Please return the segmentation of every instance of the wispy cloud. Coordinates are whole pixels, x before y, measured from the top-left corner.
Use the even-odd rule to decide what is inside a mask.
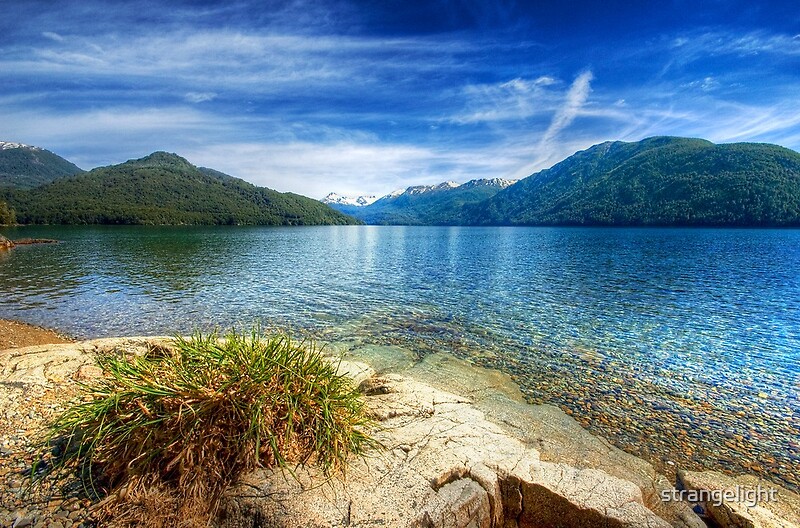
[[[561,132],[573,122],[586,102],[591,91],[591,82],[593,78],[593,73],[587,70],[580,74],[572,83],[561,106],[557,109],[548,127],[542,136],[536,148],[537,159],[535,163],[540,164],[552,158],[554,154],[552,146],[554,141]]]
[[[586,71],[579,75],[572,84],[566,96],[566,99],[562,107],[558,110],[544,135],[540,144],[540,148],[548,146],[558,134],[572,122],[578,114],[588,97],[591,90],[590,84],[593,78],[592,71]]]
[[[457,114],[448,119],[458,124],[470,124],[482,122],[490,122],[525,119],[531,116],[548,112],[556,101],[557,93],[546,88],[559,83],[555,78],[548,76],[541,76],[535,79],[528,79],[516,78],[511,80],[493,84],[469,85],[463,88],[463,95],[465,99],[466,111]]]
[[[237,125],[235,120],[226,120],[187,108],[175,107],[119,107],[87,111],[56,111],[35,108],[15,109],[0,106],[5,129],[13,131],[12,136],[22,141],[52,150],[86,169],[124,161],[131,158],[140,157],[157,150],[167,150],[179,153],[196,142],[219,141],[234,133]]]
[[[0,64],[8,74],[26,74],[47,72],[51,77],[66,76],[128,78],[135,77],[144,78],[168,75],[176,83],[196,83],[201,81],[218,91],[223,88],[247,90],[256,93],[268,92],[279,87],[293,88],[302,83],[308,88],[335,85],[347,86],[355,77],[362,82],[387,81],[408,70],[416,76],[428,71],[445,72],[457,66],[452,56],[474,45],[456,40],[442,40],[371,37],[325,36],[272,33],[267,34],[223,29],[210,29],[202,31],[179,31],[167,33],[144,30],[132,35],[111,34],[76,37],[56,45],[31,48],[27,46],[7,49],[0,59]]]
[[[743,34],[732,34],[726,31],[717,31],[697,32],[673,39],[673,47],[689,54],[692,59],[702,56],[728,54],[744,56],[751,56],[761,54],[769,54],[795,56],[800,55],[800,39],[789,34],[771,33],[762,30],[760,31],[753,31]]]
[[[706,92],[712,91],[720,87],[720,82],[711,76],[707,76],[702,79],[689,82],[682,85],[682,87],[689,88],[698,88]]]
[[[58,42],[62,42],[65,40],[63,36],[57,33],[48,31],[44,31],[46,32],[42,32],[42,36],[48,39]]]
[[[194,103],[200,103],[214,100],[217,96],[219,95],[213,92],[189,92],[183,97],[187,102]]]

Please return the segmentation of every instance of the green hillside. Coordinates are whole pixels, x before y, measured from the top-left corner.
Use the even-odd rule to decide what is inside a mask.
[[[28,189],[51,182],[60,177],[83,173],[82,169],[48,150],[15,143],[0,142],[0,188],[9,188]]]
[[[357,221],[315,200],[291,193],[282,193],[257,186],[210,169],[200,169],[175,154],[158,152],[144,158],[117,165],[95,169],[87,173],[64,178],[31,190],[7,190],[0,194],[16,212],[17,221],[24,224],[210,224],[305,225],[358,223]]]
[[[541,171],[498,193],[487,201],[464,207],[461,219],[464,224],[495,225],[755,226],[800,226],[800,153],[775,145],[742,143],[716,145],[705,140],[665,137],[654,137],[638,142],[606,142],[577,153],[549,169]]]

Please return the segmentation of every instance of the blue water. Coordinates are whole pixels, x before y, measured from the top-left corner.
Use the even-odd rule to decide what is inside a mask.
[[[19,247],[0,255],[0,315],[56,328],[79,337],[186,332],[194,328],[247,326],[257,319],[272,325],[289,326],[332,339],[354,331],[377,343],[401,344],[421,354],[440,349],[512,373],[532,401],[549,401],[571,410],[585,425],[637,453],[659,461],[674,460],[688,466],[754,471],[795,487],[800,464],[800,230],[389,227],[345,226],[296,228],[224,227],[48,227],[5,229],[0,233],[12,239],[26,236],[59,238],[60,244]],[[622,418],[634,415],[633,425]]]

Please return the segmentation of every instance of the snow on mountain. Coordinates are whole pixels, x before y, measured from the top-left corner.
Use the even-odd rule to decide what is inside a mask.
[[[12,142],[8,142],[0,141],[0,150],[4,150],[20,148],[25,148],[33,150],[42,150],[42,148],[38,147],[31,146],[19,143]]]
[[[504,189],[518,182],[520,180],[511,180],[500,178],[493,178],[489,179],[480,179],[472,180],[464,184],[466,186],[485,186],[498,187]]]
[[[459,187],[461,184],[451,181],[447,181],[442,183],[434,185],[424,186],[413,186],[406,189],[404,193],[411,195],[427,193],[427,192],[453,189]]]
[[[350,197],[342,196],[336,193],[329,193],[322,201],[323,203],[340,205],[361,206],[366,206],[376,201],[380,197],[374,196],[366,196]]]
[[[404,189],[399,189],[381,197],[371,196],[346,197],[333,192],[327,195],[321,202],[333,205],[360,206],[367,206],[379,200],[391,200],[399,197],[403,195],[419,195],[430,192],[437,191],[445,191],[455,189],[463,185],[466,188],[483,186],[494,187],[498,187],[504,189],[516,183],[519,180],[510,180],[499,178],[493,178],[489,179],[479,179],[471,180],[463,184],[452,181],[447,181],[433,185],[427,185],[411,186]]]

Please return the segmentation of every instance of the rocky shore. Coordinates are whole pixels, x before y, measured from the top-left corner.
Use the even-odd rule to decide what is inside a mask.
[[[16,246],[22,245],[45,244],[53,243],[57,243],[59,241],[52,239],[44,239],[26,238],[14,240],[13,241],[1,235],[0,236],[0,249],[10,249]]]
[[[351,461],[345,477],[324,482],[314,468],[298,469],[295,479],[279,472],[254,472],[226,494],[217,527],[293,526],[546,527],[592,526],[705,527],[696,509],[721,526],[800,527],[800,496],[751,477],[734,478],[708,472],[680,475],[683,491],[716,491],[758,486],[777,490],[772,500],[752,504],[729,493],[719,500],[688,502],[675,486],[646,462],[615,448],[603,439],[593,436],[555,406],[527,404],[506,375],[481,369],[443,354],[432,354],[419,362],[392,347],[371,347],[347,356],[341,365],[365,390],[368,406],[377,424],[373,433],[384,448],[364,459]],[[65,528],[92,525],[92,502],[72,480],[53,482],[45,477],[39,486],[28,489],[35,452],[33,443],[43,424],[54,417],[76,393],[78,382],[101,374],[92,364],[98,350],[114,349],[137,353],[150,341],[165,338],[122,338],[19,348],[0,352],[0,451],[0,526]],[[329,348],[335,354],[346,344]]]

